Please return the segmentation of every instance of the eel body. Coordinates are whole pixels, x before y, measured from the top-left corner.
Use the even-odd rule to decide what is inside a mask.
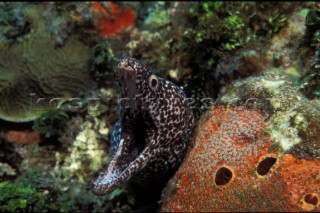
[[[179,166],[184,157],[188,143],[191,137],[194,126],[194,118],[190,102],[181,88],[169,81],[159,77],[154,74],[144,65],[136,59],[127,57],[120,60],[116,70],[121,96],[119,100],[120,110],[120,118],[115,125],[111,138],[111,147],[112,159],[109,164],[91,183],[93,192],[97,195],[104,195],[111,192],[129,180],[133,180],[143,185],[150,184],[156,184],[162,181],[166,181],[172,176]]]

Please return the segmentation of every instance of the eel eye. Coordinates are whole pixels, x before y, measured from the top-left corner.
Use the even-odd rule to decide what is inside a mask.
[[[149,86],[153,91],[157,91],[159,87],[159,83],[158,79],[156,75],[152,74],[149,78]]]

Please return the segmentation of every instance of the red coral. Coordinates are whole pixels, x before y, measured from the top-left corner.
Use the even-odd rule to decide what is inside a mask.
[[[320,162],[313,160],[298,159],[291,155],[285,154],[273,147],[271,139],[263,133],[266,125],[264,116],[257,110],[250,109],[218,107],[206,114],[199,123],[194,139],[194,147],[188,154],[183,164],[168,185],[163,194],[163,200],[162,211],[279,211],[319,210],[320,186]]]
[[[130,7],[126,6],[121,10],[120,10],[118,6],[112,2],[108,2],[109,8],[110,8],[110,12],[99,2],[93,2],[92,4],[92,8],[97,14],[93,16],[94,19],[98,19],[98,21],[93,21],[98,23],[97,26],[99,34],[103,35],[104,36],[110,36],[122,33],[131,28],[134,23],[136,16],[134,12]]]

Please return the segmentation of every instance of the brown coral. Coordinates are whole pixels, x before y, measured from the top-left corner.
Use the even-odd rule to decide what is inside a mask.
[[[273,146],[272,141],[264,132],[266,126],[265,117],[259,110],[236,107],[230,108],[222,107],[215,107],[200,120],[194,139],[194,146],[187,155],[185,161],[169,184],[163,193],[163,200],[162,211],[258,211],[286,211],[319,210],[320,187],[319,176],[320,163],[316,160],[300,159],[290,154],[284,154]]]
[[[30,121],[40,115],[43,111],[56,106],[58,101],[62,101],[69,97],[77,96],[81,93],[84,93],[93,88],[94,83],[89,74],[91,53],[90,48],[81,43],[77,38],[73,37],[62,47],[55,47],[53,42],[49,34],[46,29],[44,21],[40,16],[38,7],[31,7],[25,13],[32,21],[32,29],[30,34],[21,38],[20,42],[12,44],[4,42],[0,42],[0,99],[2,100],[0,104],[0,118],[11,121]],[[54,98],[58,98],[53,101],[49,102]]]

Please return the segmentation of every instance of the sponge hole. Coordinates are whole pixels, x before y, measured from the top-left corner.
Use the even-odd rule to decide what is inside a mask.
[[[315,206],[317,205],[319,201],[317,195],[313,194],[308,194],[304,196],[304,201],[309,204],[315,205]]]
[[[272,166],[276,163],[277,159],[273,157],[268,157],[266,158],[260,162],[257,168],[257,171],[259,175],[264,176],[269,172]]]
[[[231,180],[233,176],[233,172],[229,169],[225,167],[221,167],[217,172],[216,174],[215,181],[216,185],[220,185],[219,186],[228,184]]]

